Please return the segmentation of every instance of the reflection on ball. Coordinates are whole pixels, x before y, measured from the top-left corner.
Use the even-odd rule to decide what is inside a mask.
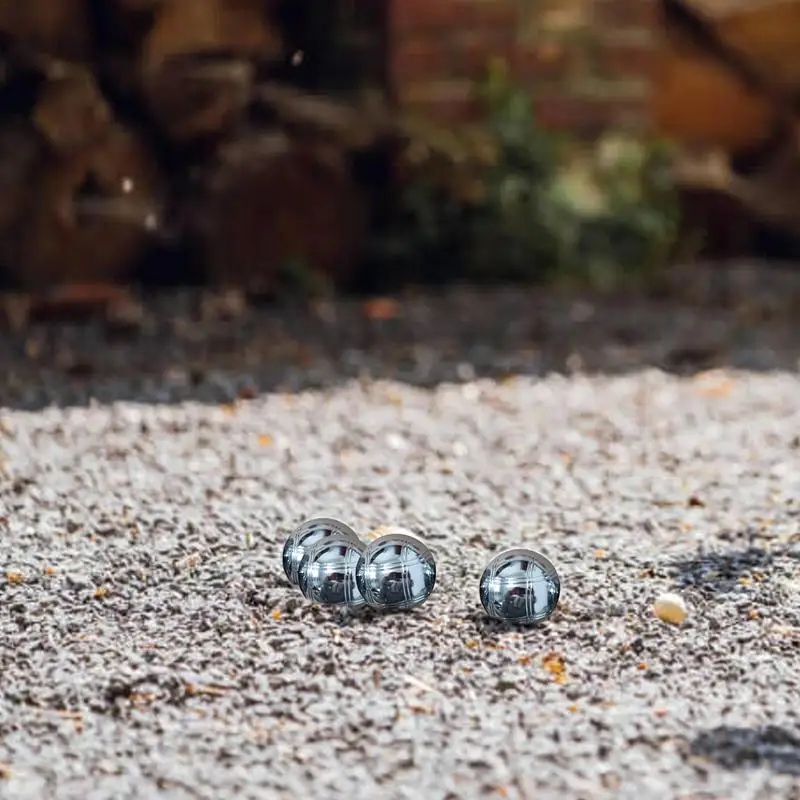
[[[316,543],[330,536],[337,535],[343,536],[356,545],[361,545],[359,537],[349,526],[337,519],[321,517],[307,520],[292,532],[286,541],[283,549],[282,560],[283,568],[290,582],[294,585],[298,585],[299,569],[305,551]]]
[[[362,553],[362,545],[353,543],[347,536],[334,535],[322,539],[307,549],[301,561],[298,572],[298,585],[304,596],[311,601],[328,605],[362,605],[365,601],[356,583],[356,568]]]
[[[501,552],[490,561],[480,578],[480,599],[487,613],[494,618],[528,624],[538,622],[550,616],[556,608],[560,593],[560,580],[556,569],[548,559],[533,550],[518,548]]]
[[[401,533],[393,532],[375,539],[367,545],[359,562],[356,575],[359,589],[368,605],[376,609],[399,610],[410,609],[426,601],[433,591],[436,580],[436,566],[432,553],[421,540],[408,532]]]

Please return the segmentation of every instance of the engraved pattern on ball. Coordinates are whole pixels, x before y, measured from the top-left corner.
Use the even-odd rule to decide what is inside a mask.
[[[433,556],[428,548],[421,540],[409,533],[392,533],[380,537],[369,543],[365,549],[359,562],[356,575],[358,587],[366,602],[371,608],[391,610],[408,610],[426,601],[433,591],[436,580],[436,566]]]
[[[283,568],[290,582],[294,585],[298,585],[299,568],[305,551],[317,542],[334,535],[340,535],[347,538],[355,544],[360,546],[361,542],[354,530],[344,523],[333,518],[320,517],[307,520],[294,530],[287,539],[283,548],[282,559]]]
[[[493,618],[527,624],[539,622],[550,616],[556,608],[560,594],[560,580],[554,565],[540,553],[524,548],[517,548],[501,552],[490,561],[480,578],[480,600],[486,611]]]
[[[328,605],[362,605],[364,601],[356,581],[356,569],[364,548],[361,543],[355,544],[348,537],[341,535],[334,535],[322,539],[307,549],[301,561],[298,572],[298,585],[304,596],[311,601]]]

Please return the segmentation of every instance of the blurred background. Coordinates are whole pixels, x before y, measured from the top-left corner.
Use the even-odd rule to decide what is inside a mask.
[[[268,298],[337,291],[382,294],[411,285],[457,282],[552,282],[601,288],[653,283],[676,265],[729,258],[792,262],[800,257],[800,4],[794,0],[181,0],[0,0],[0,277],[4,291],[76,303],[102,302],[120,286],[223,285]]]

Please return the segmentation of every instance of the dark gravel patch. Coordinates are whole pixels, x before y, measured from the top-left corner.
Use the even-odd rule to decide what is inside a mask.
[[[368,314],[359,300],[278,307],[245,305],[237,295],[224,296],[187,292],[157,295],[134,307],[134,317],[89,320],[74,324],[37,324],[0,335],[0,404],[33,410],[51,404],[84,404],[89,401],[224,402],[258,393],[338,386],[350,379],[390,379],[421,387],[512,375],[542,376],[554,372],[624,373],[650,366],[683,375],[722,366],[750,370],[797,369],[800,349],[800,269],[759,268],[745,264],[725,269],[694,267],[688,275],[677,274],[658,298],[616,294],[601,299],[518,287],[489,290],[455,289],[437,296],[411,292],[386,313]]]
[[[2,341],[0,362],[10,377],[3,387],[0,505],[0,796],[12,798],[289,798],[330,796],[407,798],[771,798],[800,796],[800,391],[792,326],[783,315],[739,334],[765,358],[748,371],[737,369],[734,309],[691,311],[677,304],[607,308],[568,324],[553,310],[568,300],[549,299],[551,329],[532,335],[541,319],[512,291],[469,300],[466,293],[403,305],[400,319],[366,323],[355,304],[332,307],[340,329],[324,315],[252,312],[232,320],[208,320],[181,339],[156,303],[145,308],[155,327],[109,343],[105,324],[40,328],[37,358],[22,358],[30,331]],[[304,518],[327,511],[363,530],[381,523],[403,524],[426,536],[437,557],[440,579],[431,601],[408,615],[351,614],[312,607],[286,583],[279,561],[284,532]],[[562,603],[550,621],[518,632],[485,620],[477,596],[478,575],[494,551],[518,543],[545,551],[563,574]],[[669,347],[699,348],[705,330],[716,331],[721,369],[683,376],[657,369]],[[693,611],[678,630],[652,619],[651,603],[662,590],[682,591]],[[92,360],[92,370],[79,377],[54,360],[58,351]],[[605,352],[608,331],[621,325],[633,343]],[[266,365],[248,350],[277,354],[291,340],[302,344]],[[621,374],[583,375],[574,353],[588,366]],[[97,402],[57,409],[47,402],[79,403],[93,394]],[[568,374],[550,372],[558,353]]]

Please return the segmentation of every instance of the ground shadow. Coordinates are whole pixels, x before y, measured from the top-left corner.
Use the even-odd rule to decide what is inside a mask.
[[[728,769],[742,769],[766,767],[778,773],[800,777],[800,735],[781,727],[770,725],[757,728],[742,728],[722,726],[703,732],[691,742],[691,755],[709,759]]]
[[[667,569],[673,572],[677,589],[693,588],[705,594],[727,593],[734,590],[743,578],[755,572],[765,572],[771,569],[781,553],[754,546],[749,546],[745,548],[731,549],[721,552],[702,553],[694,557],[672,561],[666,565]]]
[[[0,328],[0,406],[30,409],[122,400],[161,403],[189,401],[225,403],[267,392],[329,387],[357,378],[388,378],[427,388],[443,382],[580,372],[616,374],[651,366],[683,375],[723,366],[753,370],[796,369],[800,355],[800,327],[795,322],[800,304],[800,270],[742,268],[747,281],[724,280],[725,291],[718,290],[719,276],[708,276],[697,266],[699,288],[687,281],[679,293],[623,292],[590,295],[528,287],[457,287],[408,293],[395,298],[282,303],[243,302],[241,297],[192,289],[157,293],[142,297],[135,313],[70,320],[51,319],[16,325],[8,317]]]

